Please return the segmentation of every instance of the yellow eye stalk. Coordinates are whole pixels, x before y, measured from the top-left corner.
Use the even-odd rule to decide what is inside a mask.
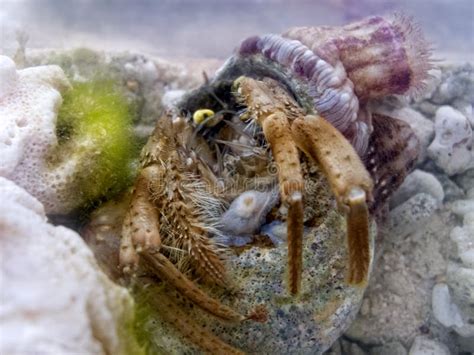
[[[216,115],[213,110],[207,109],[200,109],[196,111],[195,111],[193,115],[193,120],[196,125],[204,125],[208,127],[212,127],[216,125],[220,121],[221,115]]]

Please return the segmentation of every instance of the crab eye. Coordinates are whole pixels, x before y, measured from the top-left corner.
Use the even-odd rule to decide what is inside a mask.
[[[196,125],[204,124],[205,125],[209,127],[215,126],[214,125],[218,122],[213,122],[216,121],[211,118],[216,114],[212,110],[208,109],[200,109],[196,111],[195,111],[193,115],[193,120]]]

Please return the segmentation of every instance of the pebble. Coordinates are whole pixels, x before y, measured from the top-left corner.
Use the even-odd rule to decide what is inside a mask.
[[[452,203],[452,204],[451,208],[452,212],[461,217],[469,213],[474,212],[474,199],[466,199],[462,200],[458,200]]]
[[[459,256],[463,264],[468,267],[474,268],[474,211],[465,214],[464,217],[463,227],[458,226],[454,228],[451,232],[450,237],[457,245],[458,256]]]
[[[350,342],[346,340],[341,340],[341,342],[342,354],[353,355],[364,355],[366,354],[364,350],[359,347],[356,343]]]
[[[474,188],[470,188],[467,192],[466,194],[469,199],[474,199]]]
[[[449,104],[456,99],[461,99],[467,102],[474,102],[474,69],[472,64],[468,63],[458,67],[446,68],[443,73],[441,83],[431,97],[431,101],[437,104]]]
[[[411,197],[418,193],[424,193],[428,194],[436,199],[440,206],[445,196],[443,187],[436,177],[433,174],[417,169],[407,176],[405,180],[398,190],[393,195],[390,202],[390,207],[395,207],[406,201]]]
[[[464,114],[470,123],[472,129],[473,128],[474,130],[474,117],[472,104],[464,101],[462,100],[457,100],[452,103],[452,106]]]
[[[443,202],[445,203],[454,201],[460,199],[462,199],[466,197],[464,190],[460,187],[452,180],[446,174],[438,172],[435,173],[435,176],[442,186],[444,193],[444,198]]]
[[[186,92],[185,90],[170,90],[166,92],[165,93],[161,100],[164,108],[169,110],[175,108],[177,103],[183,98]]]
[[[419,157],[418,162],[424,161],[427,155],[427,149],[434,136],[434,126],[433,122],[424,116],[424,115],[410,107],[403,107],[405,108],[398,109],[391,112],[387,112],[388,115],[401,120],[409,124],[418,138],[420,142],[420,153]]]
[[[403,203],[392,210],[389,215],[389,226],[390,232],[395,238],[400,239],[415,231],[430,218],[437,208],[439,204],[437,200],[429,194],[423,193],[418,193]]]
[[[440,283],[435,285],[432,292],[432,304],[433,314],[438,321],[445,327],[451,327],[456,326],[461,327],[464,323],[459,309],[456,304],[452,302],[448,286],[444,283]]]
[[[442,106],[437,110],[435,118],[435,138],[428,148],[428,156],[433,159],[437,166],[450,176],[456,174],[462,173],[467,170],[474,167],[474,156],[472,150],[472,129],[468,120],[462,113],[449,106]]]
[[[455,262],[449,262],[446,275],[446,281],[449,288],[451,297],[454,304],[456,304],[459,309],[463,319],[463,326],[457,326],[454,328],[458,334],[465,337],[470,336],[474,336],[474,308],[470,305],[474,304],[474,269],[465,267]]]
[[[455,177],[455,179],[456,183],[466,191],[467,191],[472,188],[474,188],[474,169],[470,169],[465,172],[461,175]]]
[[[443,344],[437,341],[430,339],[425,336],[417,336],[415,340],[411,348],[410,347],[409,355],[450,355],[449,349]]]
[[[399,342],[390,342],[383,345],[372,348],[369,353],[371,355],[407,355],[407,351],[403,345]]]

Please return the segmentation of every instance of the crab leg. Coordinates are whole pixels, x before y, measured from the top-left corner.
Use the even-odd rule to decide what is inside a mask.
[[[120,263],[124,268],[124,272],[129,272],[137,267],[138,261],[138,253],[144,251],[154,253],[159,251],[161,244],[161,240],[159,232],[159,225],[158,212],[155,207],[151,202],[151,194],[150,181],[158,181],[159,169],[155,166],[149,166],[141,171],[137,179],[128,211],[125,217],[122,230],[122,236],[120,250]]]
[[[367,200],[371,200],[373,184],[369,174],[354,149],[341,133],[322,117],[308,114],[304,119],[299,118],[294,121],[291,127],[294,141],[297,142],[299,148],[320,165],[328,180],[339,205],[347,214],[347,222],[349,253],[349,265],[348,282],[352,284],[363,284],[367,279],[370,260],[369,243],[369,215],[367,205]]]
[[[273,156],[278,167],[278,175],[280,188],[280,192],[282,200],[288,203],[287,240],[288,238],[288,261],[289,289],[292,294],[298,294],[301,282],[302,262],[303,215],[303,208],[302,193],[304,185],[301,170],[298,151],[296,146],[292,139],[289,123],[285,115],[278,111],[268,116],[261,116],[260,118],[263,131],[265,136],[271,147]]]
[[[160,253],[154,255],[144,254],[144,257],[162,279],[168,282],[178,290],[183,295],[202,309],[215,316],[225,321],[240,322],[247,320],[253,320],[259,322],[265,322],[267,318],[267,314],[265,308],[261,307],[256,307],[249,315],[245,316],[224,305],[217,300],[209,296],[199,288],[183,274],[162,254]]]
[[[174,266],[159,250],[161,244],[158,221],[158,212],[152,201],[152,194],[157,192],[158,184],[153,182],[159,181],[159,168],[151,164],[141,172],[137,180],[131,202],[123,225],[120,256],[120,263],[125,266],[125,271],[129,271],[131,266],[137,267],[134,263],[138,262],[138,252],[151,265],[160,278],[167,281],[189,299],[205,310],[219,318],[236,322],[248,319],[255,319],[255,314],[247,317],[240,314],[210,297],[200,289]]]
[[[211,297],[200,289],[174,266],[165,256],[160,253],[152,256],[147,254],[143,256],[160,278],[168,282],[177,289],[177,290],[191,301],[204,310],[223,320],[238,322],[245,320],[245,316],[240,314]]]
[[[265,137],[271,148],[273,157],[278,168],[278,176],[281,199],[288,204],[287,232],[288,248],[288,285],[290,292],[294,295],[299,292],[301,283],[302,261],[303,217],[303,193],[304,185],[298,151],[297,147],[293,140],[289,121],[285,113],[285,107],[275,100],[275,93],[268,89],[267,83],[245,77],[241,77],[234,82],[238,93],[243,99],[250,111],[254,114],[255,118],[262,128]]]
[[[176,304],[174,300],[163,292],[154,289],[153,295],[148,298],[155,308],[160,310],[160,316],[167,322],[171,323],[180,333],[183,336],[193,343],[197,345],[208,354],[226,354],[239,355],[244,353],[230,345],[226,343],[209,331],[201,326],[189,317],[189,315],[182,311],[180,307]]]

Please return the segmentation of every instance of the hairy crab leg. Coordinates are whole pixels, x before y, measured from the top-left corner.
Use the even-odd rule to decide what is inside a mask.
[[[149,166],[141,171],[137,178],[129,208],[125,217],[122,229],[122,236],[120,250],[120,263],[124,268],[124,272],[129,272],[137,267],[138,261],[138,254],[144,251],[152,253],[157,253],[161,245],[161,240],[159,232],[159,219],[158,212],[155,207],[151,202],[150,181],[157,180],[159,173],[159,169],[154,166]]]
[[[138,262],[138,252],[151,265],[160,278],[168,282],[194,303],[215,316],[224,320],[239,322],[248,319],[257,319],[262,315],[257,313],[246,316],[240,314],[207,295],[175,267],[159,250],[161,243],[159,232],[158,211],[152,200],[152,196],[159,188],[159,184],[153,182],[159,181],[160,168],[153,164],[143,169],[136,181],[135,190],[123,225],[120,256],[120,261],[127,269],[131,266],[127,262]]]
[[[352,146],[338,130],[320,116],[310,115],[296,120],[291,125],[293,137],[299,148],[320,165],[328,180],[340,207],[346,212],[349,253],[349,263],[348,282],[355,285],[362,284],[367,281],[370,260],[369,241],[369,214],[367,206],[367,200],[371,200],[373,186],[372,179]]]
[[[149,297],[150,301],[154,304],[157,309],[160,309],[160,316],[167,322],[173,325],[180,333],[184,337],[194,344],[198,345],[204,351],[211,354],[225,354],[240,355],[244,353],[223,341],[212,333],[198,324],[182,311],[178,305],[174,302],[172,298],[167,295],[163,292],[158,291],[153,293],[152,297]]]
[[[242,315],[229,307],[224,305],[217,300],[211,297],[204,292],[176,268],[174,264],[163,255],[159,253],[155,255],[143,254],[146,260],[157,273],[159,277],[168,282],[178,290],[183,295],[195,304],[204,310],[222,320],[234,322],[241,322],[247,320],[253,320],[261,322],[266,321],[266,313],[262,308],[258,308],[247,316]]]

